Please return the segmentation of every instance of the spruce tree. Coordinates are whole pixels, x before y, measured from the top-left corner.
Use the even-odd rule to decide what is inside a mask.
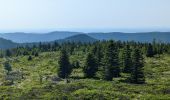
[[[147,48],[146,56],[149,57],[153,57],[154,55],[153,47],[151,43],[150,42]]]
[[[32,56],[29,56],[28,59],[28,61],[31,61],[32,60]]]
[[[63,49],[62,51],[61,49],[61,54],[58,62],[59,66],[58,71],[58,76],[61,78],[68,78],[69,74],[70,75],[72,68],[71,69],[71,64],[70,64],[68,55],[65,49]]]
[[[85,77],[92,78],[94,77],[97,71],[97,63],[95,57],[91,54],[89,53],[87,56],[84,68],[83,69],[83,70]]]
[[[132,72],[131,71],[132,65],[131,54],[131,50],[129,45],[126,45],[126,46],[123,51],[123,68],[124,66],[123,72],[128,73]]]
[[[115,43],[114,44],[112,40],[110,40],[106,49],[104,57],[104,78],[105,80],[109,80],[111,81],[113,77],[119,77],[120,75],[119,59],[118,54],[118,49]]]
[[[98,46],[94,46],[92,50],[92,54],[93,54],[95,58],[97,63],[96,62],[98,68],[99,67],[101,66],[101,62],[103,55],[102,49],[101,49],[100,45],[96,45]]]
[[[145,83],[144,70],[144,64],[143,57],[141,51],[137,48],[136,47],[132,54],[132,63],[133,65],[131,75],[131,81],[130,79],[131,83],[141,84]]]
[[[11,50],[8,49],[5,51],[5,55],[8,57],[12,56],[12,54]]]
[[[4,55],[1,50],[0,54],[0,58],[3,58],[4,56]]]
[[[11,70],[12,72],[12,68],[10,64],[8,63],[10,62],[5,62],[4,65],[4,69],[7,70],[7,75]]]

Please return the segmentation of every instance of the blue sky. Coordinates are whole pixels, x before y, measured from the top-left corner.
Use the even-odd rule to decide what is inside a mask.
[[[121,31],[121,29],[155,29],[152,31],[157,31],[156,29],[169,29],[170,27],[170,0],[0,0],[0,31],[7,31],[5,32],[14,31],[41,31],[64,30],[78,30],[82,31],[86,29],[93,31],[99,29],[112,31],[112,29],[118,29],[115,31]]]

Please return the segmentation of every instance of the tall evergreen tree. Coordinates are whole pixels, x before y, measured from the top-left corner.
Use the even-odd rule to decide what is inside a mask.
[[[124,66],[123,72],[128,73],[132,72],[131,71],[132,65],[131,54],[131,50],[129,45],[126,45],[126,46],[123,51],[123,68]]]
[[[87,56],[84,68],[83,69],[83,70],[85,77],[91,78],[94,77],[97,71],[97,63],[95,57],[91,54],[89,53]]]
[[[31,61],[32,60],[32,56],[29,56],[28,59],[28,61]]]
[[[97,63],[96,63],[98,67],[101,66],[101,62],[103,55],[102,49],[101,49],[100,45],[96,45],[98,46],[94,46],[92,50],[92,54],[93,54],[95,58]]]
[[[118,49],[115,43],[114,44],[112,40],[110,41],[109,42],[109,43],[106,49],[104,57],[104,79],[107,80],[112,80],[113,77],[119,77],[120,75],[119,59],[118,54]]]
[[[71,64],[70,64],[68,55],[65,49],[64,48],[61,52],[61,54],[58,62],[59,66],[58,71],[58,76],[62,78],[66,78],[70,75],[72,68],[71,69]]]
[[[133,51],[132,56],[132,62],[133,66],[131,74],[131,81],[132,83],[141,84],[145,83],[144,68],[144,64],[143,57],[141,51],[137,48]]]
[[[4,53],[0,50],[0,58],[3,58],[4,57]]]
[[[146,56],[149,57],[153,57],[154,55],[153,47],[151,43],[150,42],[147,48]]]
[[[8,57],[12,56],[12,54],[11,50],[8,49],[5,51],[5,55]]]
[[[10,62],[5,62],[4,65],[4,69],[7,70],[7,75],[11,70],[12,72],[12,68],[10,64],[8,63]]]

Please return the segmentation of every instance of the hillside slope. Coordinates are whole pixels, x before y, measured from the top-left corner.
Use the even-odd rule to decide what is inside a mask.
[[[8,40],[1,38],[0,39],[0,49],[5,49],[17,47],[18,44],[11,41],[12,40]]]
[[[74,35],[66,38],[64,39],[55,40],[55,43],[56,42],[60,43],[69,42],[76,42],[87,43],[91,42],[90,43],[97,41],[97,39],[91,37],[85,34],[77,34],[79,35]],[[10,40],[5,40],[7,39],[0,38],[0,49],[4,49],[13,48],[19,46],[23,46],[28,45],[29,46],[33,46],[34,44],[37,45],[39,44],[39,42],[29,43],[15,43]],[[45,43],[53,43],[54,41],[49,41],[51,42],[42,42]]]
[[[102,40],[111,40],[109,39],[117,40],[126,41],[130,41],[145,42],[151,42],[155,39],[158,41],[165,42],[169,42],[170,44],[170,32],[155,32],[139,33],[126,33],[115,32],[111,33],[93,33],[87,34],[90,36],[97,39]]]
[[[94,42],[98,40],[96,39],[91,37],[85,34],[80,34],[72,36],[71,36],[61,40],[58,40],[56,41],[60,43],[65,42],[80,42],[85,43]]]
[[[17,43],[24,43],[39,42],[47,42],[56,40],[60,39],[64,39],[64,38],[78,34],[80,33],[76,32],[69,32],[61,31],[63,32],[59,31],[55,31],[53,32],[41,34],[35,33],[10,33],[0,34],[0,37],[10,40],[11,40]]]
[[[146,80],[147,84],[140,85],[136,84],[131,84],[122,82],[123,78],[114,78],[113,81],[106,81],[94,79],[89,79],[83,78],[83,75],[81,69],[74,69],[71,75],[73,77],[78,77],[81,79],[71,79],[71,83],[65,83],[63,79],[59,82],[54,83],[49,79],[42,79],[43,83],[40,83],[40,75],[45,77],[50,76],[56,76],[58,66],[59,52],[48,52],[44,53],[40,53],[39,57],[35,57],[30,61],[27,60],[28,56],[11,57],[10,61],[14,72],[19,74],[18,70],[22,69],[23,74],[25,78],[16,80],[13,86],[8,85],[6,86],[2,85],[8,83],[3,81],[5,74],[2,63],[0,66],[0,99],[4,98],[9,99],[15,100],[22,99],[20,100],[26,99],[24,100],[37,99],[51,99],[49,100],[57,99],[61,99],[82,100],[86,99],[91,100],[97,100],[102,98],[105,100],[119,99],[124,100],[138,99],[147,100],[159,100],[161,99],[166,100],[170,99],[170,76],[169,78],[170,72],[170,55],[161,55],[160,58],[154,57],[156,58],[146,58],[145,70]],[[83,66],[85,62],[85,55],[72,55],[70,58],[71,62],[76,59],[80,61],[81,66]],[[0,62],[4,63],[5,59],[0,58]],[[76,52],[81,54],[81,51]]]

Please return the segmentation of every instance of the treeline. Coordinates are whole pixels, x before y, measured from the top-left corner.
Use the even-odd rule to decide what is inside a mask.
[[[98,42],[90,43],[72,42],[60,43],[60,44],[56,42],[50,43],[38,43],[29,45],[21,46],[20,46],[16,48],[4,50],[0,50],[0,55],[1,59],[3,57],[17,56],[34,55],[38,55],[38,53],[43,52],[59,51],[63,49],[64,47],[68,52],[69,54],[73,54],[77,51],[81,51],[85,53],[87,53],[91,50],[89,49],[95,45],[100,45],[102,50],[108,43],[108,41],[96,41]],[[155,55],[165,53],[170,53],[170,43],[164,43],[158,42],[155,40],[154,39],[152,43],[143,43],[131,41],[127,42],[115,41],[113,41],[117,46],[119,50],[119,51],[125,47],[127,45],[131,46],[129,47],[132,48],[138,46],[142,52],[142,53],[148,57],[153,57]]]
[[[153,43],[143,43],[131,41],[130,42],[126,42],[116,41],[111,40],[109,41],[99,41],[92,43],[83,43],[79,42],[79,43],[70,42],[59,44],[57,42],[51,43],[41,43],[31,46],[26,46],[5,50],[1,50],[0,55],[0,57],[22,56],[28,56],[28,60],[32,60],[32,56],[38,57],[40,52],[50,52],[61,51],[61,55],[59,61],[58,76],[62,78],[68,78],[73,68],[83,68],[83,70],[85,77],[90,78],[95,78],[98,71],[100,71],[102,76],[102,79],[110,81],[115,77],[121,77],[121,73],[126,73],[130,75],[127,79],[128,82],[141,84],[145,83],[144,68],[144,60],[145,56],[150,57],[154,57],[155,55],[159,55],[165,53],[170,53],[170,44],[168,43],[159,43],[154,40]],[[82,66],[79,65],[79,60],[75,61],[77,62],[70,63],[69,58],[70,55],[85,55],[87,56],[85,62],[86,63]],[[78,54],[77,52],[81,52],[81,54],[80,53]],[[7,64],[6,65],[8,68]]]
[[[128,79],[127,79],[129,82],[134,83],[140,84],[145,83],[144,70],[143,72],[144,63],[143,56],[141,51],[138,46],[133,47],[133,50],[127,43],[121,51],[119,46],[116,42],[112,41],[108,41],[104,44],[98,44],[92,45],[91,49],[88,53],[86,59],[85,64],[83,67],[83,71],[86,78],[95,78],[97,70],[102,72],[102,79],[109,81],[113,81],[111,80],[115,77],[121,77],[121,74],[119,73],[128,73],[132,76]],[[62,49],[61,51],[61,55],[59,61],[59,63],[58,76],[62,78],[68,78],[73,68],[73,67],[69,61],[69,56],[66,51],[66,49]],[[122,53],[121,57],[120,58],[120,53]]]
[[[153,43],[147,43],[127,42],[123,42],[117,41],[117,42],[110,40],[112,41],[95,42],[97,43],[86,45],[88,49],[89,51],[86,53],[87,55],[84,67],[83,65],[83,70],[85,77],[90,78],[95,78],[96,74],[96,72],[101,71],[102,73],[102,78],[105,80],[111,81],[114,77],[121,77],[121,73],[126,73],[130,74],[130,78],[129,76],[126,81],[133,83],[141,84],[145,83],[144,68],[144,56],[151,57],[165,53],[169,53],[170,48],[169,50],[170,45],[168,44],[160,43],[156,43],[156,41],[153,41]],[[62,72],[69,72],[61,75],[64,75],[60,78],[67,78],[71,72],[72,68],[71,64],[69,63],[68,56],[69,54],[66,53],[66,48],[61,50],[61,57],[59,63],[60,67],[59,68],[59,75],[60,77]],[[67,56],[65,60],[63,55]],[[67,66],[71,65],[70,66],[70,67]],[[64,50],[64,55],[63,53]]]

